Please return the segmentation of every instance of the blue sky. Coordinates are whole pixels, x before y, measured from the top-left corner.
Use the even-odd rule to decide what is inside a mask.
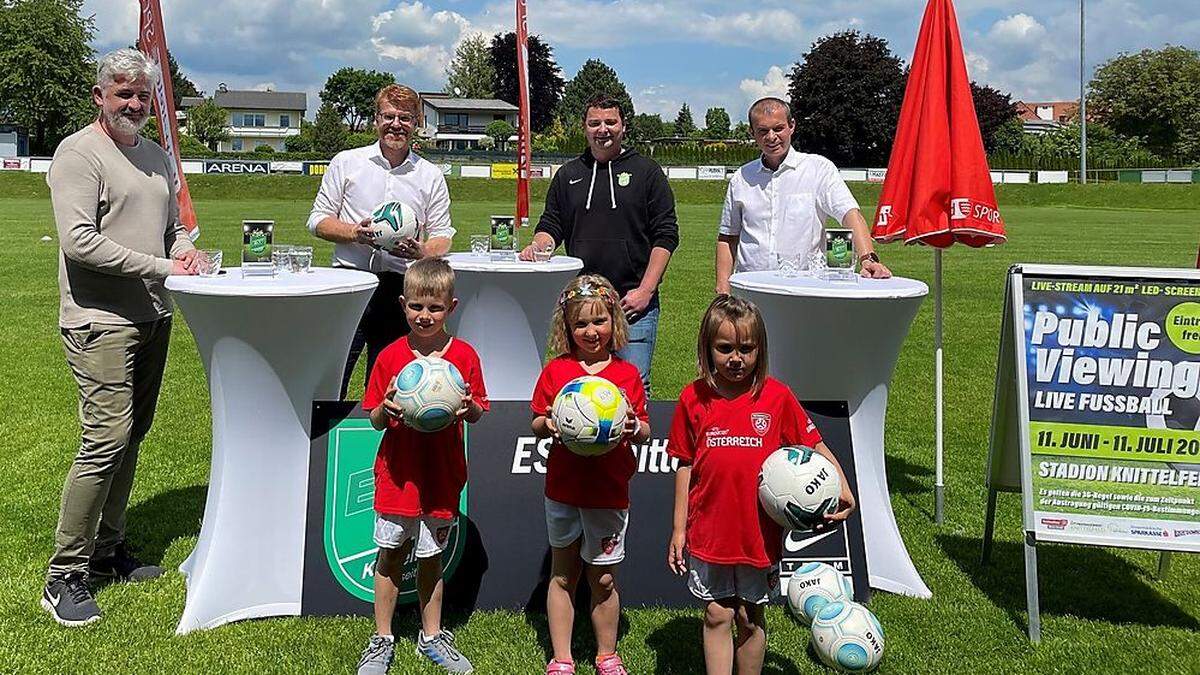
[[[909,61],[925,0],[764,0],[746,5],[709,0],[646,2],[631,0],[528,0],[530,30],[549,41],[567,80],[590,58],[599,58],[617,70],[638,110],[672,118],[685,101],[699,121],[708,107],[724,106],[736,120],[754,98],[786,91],[788,72],[816,38],[850,27],[886,38],[897,55]],[[345,65],[385,70],[420,90],[439,90],[445,83],[444,67],[458,42],[470,33],[512,30],[515,12],[511,1],[281,0],[162,0],[168,44],[187,75],[209,94],[223,81],[231,88],[264,88],[309,92],[309,118],[319,104],[316,94],[331,71]],[[972,78],[1010,92],[1016,100],[1070,99],[1078,96],[1079,0],[960,0],[955,3]],[[1195,0],[1087,0],[1088,70],[1119,53],[1177,43],[1200,50],[1200,3]],[[95,15],[97,32],[94,45],[100,52],[134,42],[137,28],[137,0],[85,0],[84,11]]]

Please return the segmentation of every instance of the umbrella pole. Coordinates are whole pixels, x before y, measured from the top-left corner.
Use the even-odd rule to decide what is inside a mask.
[[[935,248],[934,268],[935,304],[934,330],[935,350],[935,389],[936,411],[935,423],[936,433],[935,515],[935,522],[940,525],[943,521],[944,493],[943,460],[943,436],[944,428],[943,405],[943,359],[942,336],[942,248]]]

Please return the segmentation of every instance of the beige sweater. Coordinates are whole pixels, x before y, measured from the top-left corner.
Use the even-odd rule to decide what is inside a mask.
[[[92,323],[130,324],[155,320],[171,315],[171,302],[163,281],[172,271],[171,257],[194,247],[179,220],[170,158],[159,145],[142,137],[134,147],[120,146],[93,123],[63,140],[57,148],[47,177],[61,250],[59,266],[60,307],[59,322],[61,328],[77,328]]]

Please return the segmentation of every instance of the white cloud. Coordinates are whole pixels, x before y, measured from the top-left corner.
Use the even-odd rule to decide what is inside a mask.
[[[746,110],[754,102],[762,98],[770,96],[786,99],[788,94],[789,80],[787,75],[782,67],[773,65],[768,70],[763,79],[759,80],[749,78],[741,80],[739,90],[742,94]]]
[[[1034,18],[1024,13],[1019,13],[997,21],[991,28],[988,35],[990,39],[1004,41],[1010,43],[1017,43],[1028,44],[1038,42],[1046,37],[1046,28]]]

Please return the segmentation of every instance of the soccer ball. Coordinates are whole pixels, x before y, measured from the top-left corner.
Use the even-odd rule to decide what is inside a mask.
[[[373,244],[379,248],[389,251],[394,251],[404,239],[418,237],[418,226],[415,211],[407,204],[397,201],[382,203],[373,211],[371,225]]]
[[[807,562],[794,571],[787,584],[787,604],[793,615],[805,625],[811,625],[816,614],[829,603],[838,601],[845,602],[853,600],[853,593],[848,579],[829,564],[817,562]]]
[[[850,601],[845,602],[835,601],[824,606],[813,619],[811,630],[811,644],[818,657],[828,666],[840,671],[857,673],[869,671],[878,666],[884,655],[884,638],[882,626],[872,612],[860,604]]]
[[[459,371],[452,363],[437,357],[420,357],[407,364],[396,377],[393,400],[403,410],[403,421],[413,429],[423,432],[434,432],[445,428],[455,421],[455,412],[461,408],[466,391],[465,383]]]
[[[837,511],[841,489],[839,474],[832,462],[810,448],[802,446],[797,447],[787,446],[775,451],[764,461],[759,475],[758,488],[760,503],[769,517],[784,528],[807,531],[824,520],[823,516]]]
[[[584,456],[595,456],[604,454],[616,446],[622,435],[629,407],[621,391],[613,384],[604,378],[593,376],[582,376],[567,383],[557,395],[552,405],[551,416],[566,447],[574,453]]]

